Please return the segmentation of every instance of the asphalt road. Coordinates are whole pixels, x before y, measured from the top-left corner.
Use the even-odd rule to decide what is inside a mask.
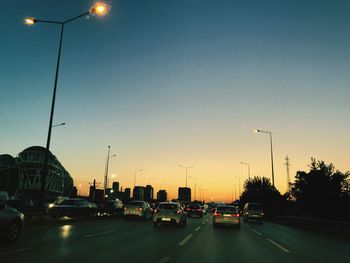
[[[242,223],[240,230],[226,227],[213,228],[210,214],[202,219],[196,218],[189,218],[186,227],[153,227],[151,220],[127,220],[120,218],[81,222],[57,226],[43,226],[27,227],[21,240],[14,244],[0,243],[0,263],[10,262],[50,262],[73,263],[88,262],[153,262],[157,263],[174,262],[270,262],[300,262],[311,263],[315,262],[350,263],[350,239],[337,239],[312,233],[294,229],[284,226],[267,222],[261,225],[252,223]]]

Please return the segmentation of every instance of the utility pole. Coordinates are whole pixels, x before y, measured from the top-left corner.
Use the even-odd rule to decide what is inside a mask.
[[[287,174],[287,192],[290,192],[290,169],[289,171],[290,164],[289,162],[290,160],[287,154],[285,159],[286,161],[285,166],[286,164]]]

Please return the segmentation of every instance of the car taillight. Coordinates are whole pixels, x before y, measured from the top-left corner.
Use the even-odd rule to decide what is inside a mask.
[[[223,214],[215,212],[214,215],[215,216],[221,216]]]
[[[139,210],[142,211],[144,209],[140,207]]]
[[[201,209],[197,209],[197,211],[201,211]]]
[[[128,209],[126,208],[128,207],[124,207],[124,210]]]
[[[157,213],[159,211],[156,209],[154,209],[154,213]]]
[[[237,217],[241,216],[237,213],[235,214],[232,215],[236,217]]]
[[[180,210],[178,210],[177,209],[176,214],[180,214]]]

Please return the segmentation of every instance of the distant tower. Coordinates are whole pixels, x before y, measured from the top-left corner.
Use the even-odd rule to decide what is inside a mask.
[[[291,160],[287,157],[289,156],[287,154],[285,159],[286,161],[285,166],[286,164],[287,174],[287,192],[291,191],[290,190],[290,171],[289,169],[290,165],[289,161]]]

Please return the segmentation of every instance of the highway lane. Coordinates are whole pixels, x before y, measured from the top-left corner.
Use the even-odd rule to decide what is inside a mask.
[[[81,222],[59,226],[29,227],[25,232],[22,240],[15,244],[10,245],[2,243],[0,249],[0,262],[6,262],[93,262],[97,261],[110,262],[188,262],[192,261],[205,262],[309,262],[350,262],[350,242],[330,238],[267,222],[262,225],[256,224],[243,224],[240,230],[232,228],[214,228],[211,221],[211,216],[201,219],[189,218],[187,227],[153,227],[151,221],[133,220],[125,220],[121,218]]]

